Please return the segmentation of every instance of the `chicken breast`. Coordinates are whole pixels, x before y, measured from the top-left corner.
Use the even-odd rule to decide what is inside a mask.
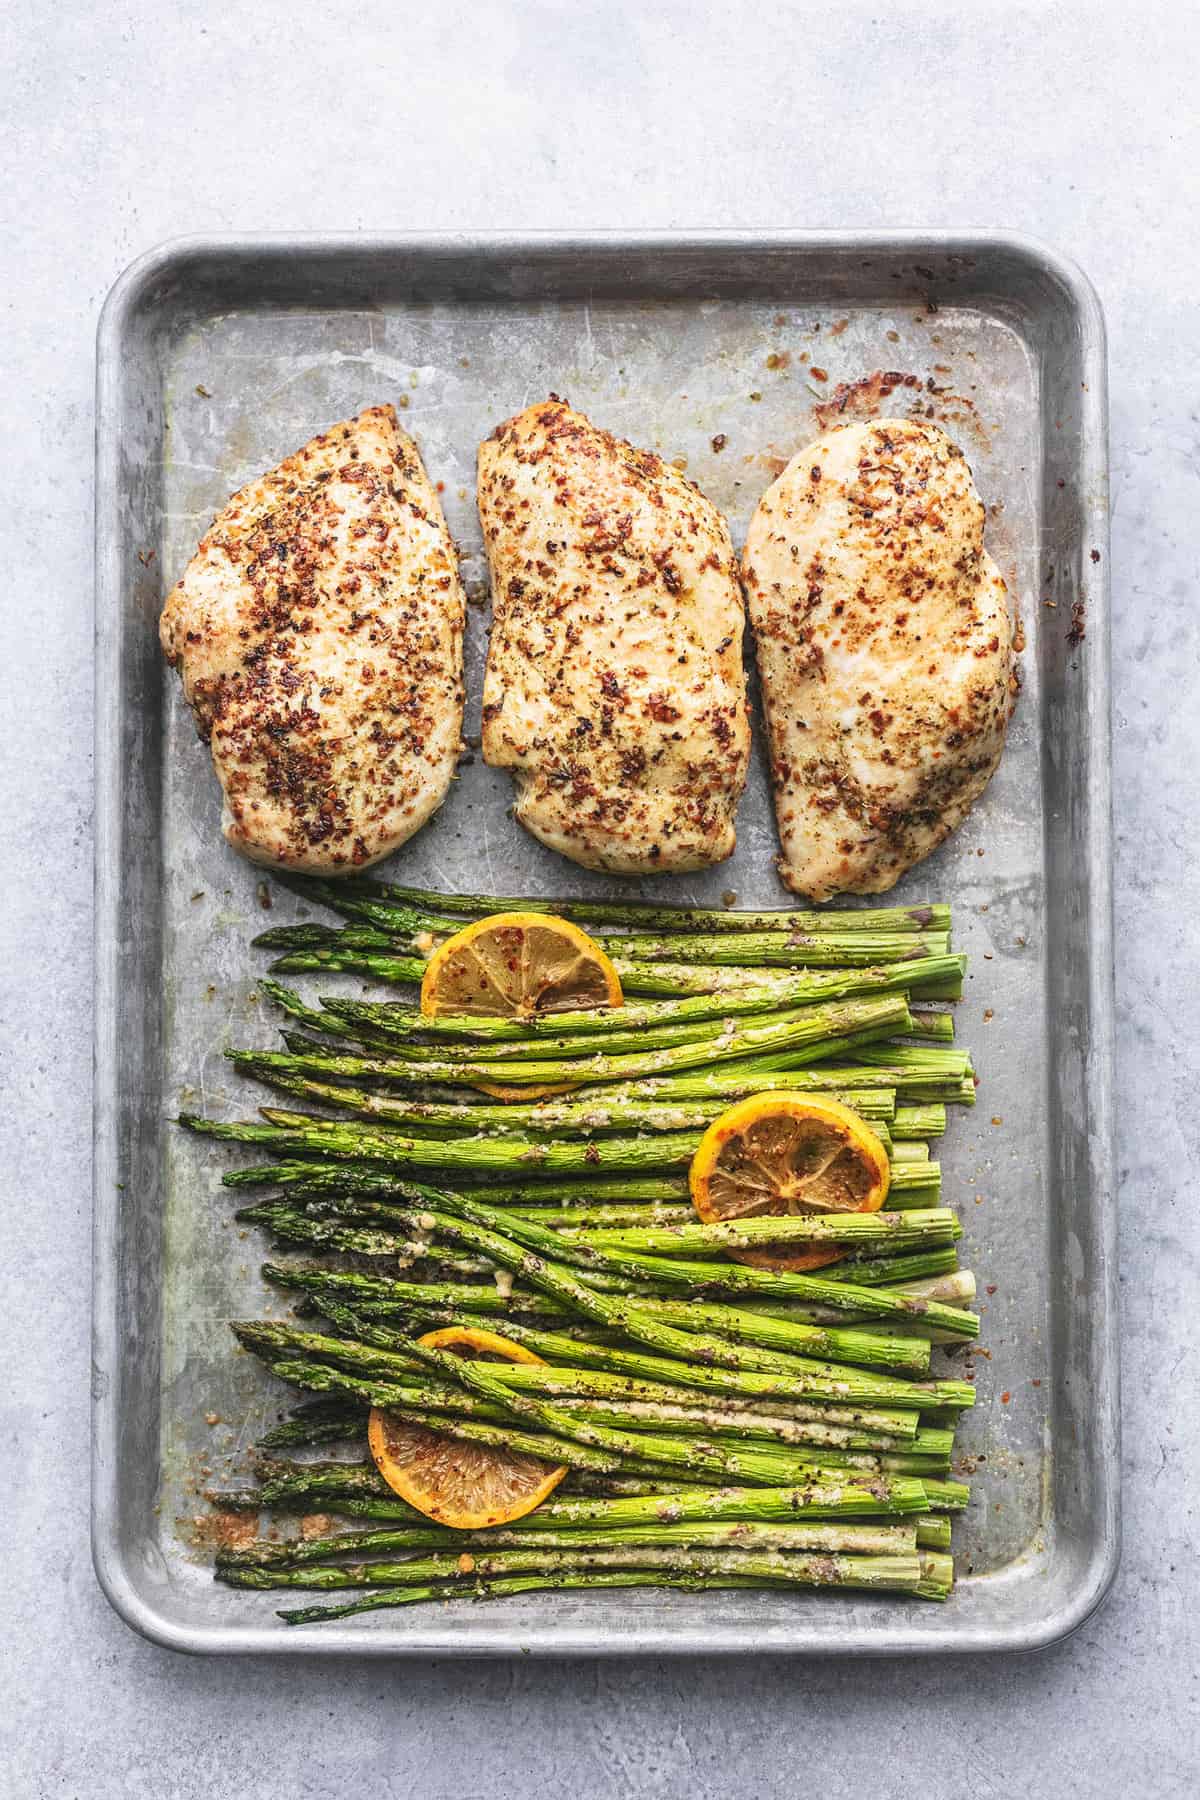
[[[948,836],[982,792],[1000,760],[1012,703],[1012,627],[1003,580],[983,544],[985,513],[964,456],[942,429],[931,423],[885,418],[836,428],[799,453],[764,496],[751,523],[744,554],[744,575],[765,704],[784,881],[806,899],[885,891]]]
[[[333,427],[235,495],[214,521],[163,607],[159,635],[168,660],[177,668],[224,793],[223,829],[228,842],[256,862],[329,875],[363,868],[393,851],[419,829],[444,800],[461,749],[463,598],[453,543],[416,446],[399,430],[393,407],[380,405]]]
[[[483,696],[483,753],[488,764],[511,769],[517,789],[516,816],[537,839],[586,867],[625,873],[694,870],[723,860],[735,847],[734,817],[747,772],[749,733],[742,657],[743,603],[728,528],[715,507],[673,466],[614,437],[553,396],[505,423],[479,449],[478,499],[491,574],[493,617]]]

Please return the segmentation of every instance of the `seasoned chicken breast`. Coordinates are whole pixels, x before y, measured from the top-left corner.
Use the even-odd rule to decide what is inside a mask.
[[[940,844],[963,819],[999,763],[1012,703],[1012,627],[1003,580],[983,545],[984,509],[964,457],[943,430],[931,423],[885,418],[836,428],[799,453],[764,496],[751,523],[744,554],[744,575],[765,704],[784,881],[801,896],[820,901],[840,892],[880,893]]]
[[[229,843],[257,862],[330,875],[361,869],[392,852],[420,828],[445,798],[460,749],[464,602],[454,549],[437,498],[414,444],[399,430],[392,406],[379,406],[331,428],[235,495],[214,521],[163,608],[159,632],[166,657],[177,668],[225,795],[223,828]]]
[[[735,845],[734,815],[746,776],[749,734],[742,660],[743,604],[728,528],[714,506],[673,466],[618,439],[554,397],[505,422],[479,450],[478,500],[491,574],[493,617],[483,696],[483,753],[488,764],[511,769],[517,789],[516,816],[535,837],[585,867],[624,873],[693,870],[721,861]]]

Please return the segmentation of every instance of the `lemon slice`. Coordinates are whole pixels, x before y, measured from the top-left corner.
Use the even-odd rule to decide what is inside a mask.
[[[483,1015],[530,1019],[555,1012],[623,1005],[623,994],[615,967],[599,945],[578,926],[553,916],[514,912],[495,914],[472,923],[442,943],[428,962],[421,988],[421,1012],[430,1017],[438,1014]]]
[[[807,1213],[868,1212],[880,1209],[888,1191],[891,1169],[884,1144],[855,1112],[838,1102],[824,1098],[769,1092],[751,1096],[726,1111],[708,1128],[692,1160],[689,1181],[694,1208],[705,1223]],[[845,1251],[781,1247],[758,1250],[731,1250],[729,1254],[743,1263],[780,1270],[813,1269],[841,1259]]]
[[[563,1480],[568,1470],[525,1454],[466,1441],[424,1426],[412,1424],[381,1408],[372,1408],[368,1424],[368,1443],[377,1468],[389,1486],[409,1504],[443,1526],[466,1530],[486,1528],[517,1520],[535,1509]],[[499,1335],[485,1330],[449,1328],[425,1334],[419,1342],[465,1355],[538,1364],[543,1358]]]

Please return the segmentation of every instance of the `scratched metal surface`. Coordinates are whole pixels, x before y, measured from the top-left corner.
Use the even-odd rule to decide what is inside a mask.
[[[1096,1344],[1074,1342],[1072,1316],[1105,1281],[1100,1194],[1080,1190],[1060,1121],[1077,1097],[1091,1181],[1104,1158],[1103,1074],[1064,1097],[1069,1061],[1087,1050],[1048,979],[1050,942],[1071,940],[1083,995],[1089,946],[1069,922],[1080,898],[1068,867],[1095,849],[1093,770],[1080,743],[1063,755],[1070,707],[1094,729],[1089,669],[1065,639],[1088,570],[1094,478],[1064,384],[1071,340],[1055,358],[1055,318],[1004,293],[958,295],[953,281],[854,279],[831,263],[823,293],[819,249],[804,264],[765,273],[757,293],[718,255],[692,281],[665,281],[669,298],[599,281],[586,297],[548,276],[526,293],[397,295],[328,291],[302,305],[263,304],[264,284],[236,279],[212,297],[176,276],[141,308],[144,442],[126,459],[124,549],[137,552],[135,633],[152,633],[155,604],[230,491],[332,422],[380,400],[397,403],[443,496],[469,591],[467,741],[476,737],[488,611],[473,481],[475,447],[499,420],[552,389],[630,440],[676,459],[728,516],[739,545],[758,497],[786,459],[821,428],[842,383],[850,410],[917,411],[943,422],[964,448],[990,512],[987,535],[1026,630],[1021,694],[1001,769],[965,827],[899,887],[900,898],[951,900],[957,945],[972,957],[958,1037],[974,1051],[982,1085],[975,1109],[954,1108],[941,1146],[945,1196],[964,1219],[963,1259],[980,1277],[983,1349],[944,1366],[976,1375],[979,1401],[959,1433],[973,1504],[955,1532],[961,1583],[945,1609],[866,1599],[748,1595],[541,1596],[478,1607],[420,1609],[286,1636],[286,1647],[415,1650],[987,1647],[1059,1634],[1082,1608],[1116,1530],[1092,1464],[1113,1449],[1104,1429],[1084,1444],[1073,1411]],[[236,1594],[211,1583],[199,1490],[239,1482],[247,1447],[276,1417],[286,1394],[232,1347],[227,1320],[288,1309],[257,1275],[264,1243],[236,1226],[218,1175],[238,1157],[161,1124],[182,1105],[228,1117],[249,1115],[265,1095],[228,1074],[227,1045],[271,1043],[276,1025],[254,989],[266,959],[246,946],[265,922],[260,875],[222,844],[217,785],[172,676],[139,645],[143,687],[131,698],[126,778],[148,784],[136,814],[154,930],[133,935],[141,1008],[125,1029],[124,1117],[137,1142],[117,1228],[140,1247],[138,1280],[127,1296],[144,1368],[121,1427],[141,1466],[117,1481],[99,1532],[144,1606],[144,1628],[196,1647],[265,1648],[283,1644],[269,1595]],[[509,818],[510,780],[469,753],[445,808],[383,871],[424,886],[546,893],[612,892],[612,879],[585,874],[538,846]],[[712,904],[732,888],[741,905],[781,904],[769,787],[755,757],[731,861],[702,875],[624,884],[625,891]],[[276,886],[269,923],[284,923],[306,911]],[[1103,1055],[1106,1027],[1085,1009],[1083,1033]],[[1063,861],[1054,834],[1072,816],[1077,833]],[[910,377],[879,400],[878,370]],[[1091,870],[1103,909],[1107,870]]]

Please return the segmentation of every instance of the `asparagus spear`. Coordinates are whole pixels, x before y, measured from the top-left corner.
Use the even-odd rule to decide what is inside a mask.
[[[565,1497],[585,1497],[603,1499],[638,1497],[657,1491],[661,1487],[662,1472],[658,1471],[656,1480],[652,1481],[645,1476],[636,1474],[604,1475],[570,1469],[555,1493]],[[704,1483],[676,1475],[672,1479],[672,1485],[690,1489],[702,1487]]]
[[[577,1228],[583,1232],[603,1228],[680,1224],[693,1222],[696,1216],[694,1210],[682,1204],[670,1206],[653,1203],[636,1203],[625,1204],[606,1202],[594,1207],[582,1203],[558,1209],[538,1205],[507,1208],[505,1213],[518,1218],[529,1218],[550,1228]]]
[[[841,1472],[839,1482],[781,1491],[793,1496],[794,1503],[786,1515],[772,1511],[762,1516],[739,1505],[731,1515],[721,1510],[719,1517],[787,1517],[792,1523],[809,1519],[828,1520],[905,1516],[940,1517],[957,1506],[935,1513],[927,1496],[923,1512],[920,1501],[911,1497],[911,1488],[925,1495],[932,1478],[890,1477],[890,1491],[885,1504],[861,1485],[867,1478]],[[590,1505],[645,1505],[652,1508],[644,1517],[655,1522],[681,1516],[678,1510],[682,1501],[713,1492],[696,1483],[673,1481],[670,1493],[664,1493],[661,1483],[650,1487],[639,1478],[584,1477],[572,1472],[556,1493],[553,1504],[582,1507]],[[417,1515],[401,1501],[358,1495],[336,1501],[334,1509],[341,1516],[384,1523],[410,1524]],[[567,1494],[567,1484],[576,1482],[623,1488],[623,1493]],[[738,1496],[766,1495],[773,1499],[781,1490],[725,1488],[716,1492]],[[520,1522],[524,1530],[550,1517],[548,1501]],[[803,1496],[808,1496],[813,1504],[804,1504]]]
[[[282,950],[286,952],[361,950],[388,955],[403,952],[419,953],[421,947],[417,943],[418,931],[414,929],[398,929],[386,932],[374,927],[354,925],[337,928],[327,925],[306,922],[289,926],[273,927],[255,936],[251,941],[251,948]]]
[[[654,937],[640,934],[598,939],[608,954],[621,956],[640,963],[668,962],[749,967],[848,967],[949,956],[950,949],[948,932],[860,932],[839,934],[749,933]]]
[[[302,899],[321,905],[342,916],[378,928],[417,931],[431,924],[437,929],[457,930],[462,926],[455,895],[428,894],[421,900],[405,900],[397,889],[385,909],[378,906],[379,895],[371,895],[364,877],[351,882],[333,881],[288,870],[278,870],[275,879]]]
[[[590,1206],[582,1202],[557,1209],[541,1205],[523,1205],[506,1208],[506,1215],[531,1219],[549,1227],[578,1229],[583,1232],[599,1229],[621,1229],[629,1227],[693,1225],[696,1221],[695,1211],[684,1204],[635,1203],[625,1204],[610,1202]],[[304,1200],[316,1197],[301,1190]],[[853,1279],[862,1279],[856,1272]]]
[[[917,1270],[913,1265],[951,1252],[932,1252],[929,1257],[883,1259],[878,1266],[892,1276],[878,1283],[884,1291],[906,1293],[928,1299],[943,1300],[952,1304],[975,1299],[976,1279],[972,1272],[951,1267],[935,1270]],[[848,1314],[824,1316],[823,1309],[798,1308],[791,1301],[749,1298],[738,1303],[741,1310],[753,1316],[793,1320],[800,1318],[811,1324],[845,1324],[849,1322]],[[915,1330],[926,1336],[930,1329],[919,1319],[892,1322],[886,1329],[889,1336],[907,1336]],[[853,1272],[853,1279],[861,1281],[860,1269],[867,1266],[855,1259],[824,1271],[827,1277],[845,1270]],[[682,1304],[677,1301],[659,1300],[655,1305]]]
[[[399,1176],[368,1161],[347,1160],[325,1165],[312,1161],[297,1160],[274,1164],[262,1164],[227,1172],[222,1177],[223,1186],[235,1187],[268,1185],[303,1189],[307,1198],[323,1193],[384,1199],[397,1195]],[[681,1175],[617,1176],[551,1182],[533,1179],[517,1187],[487,1183],[486,1194],[493,1205],[561,1205],[585,1198],[599,1202],[614,1200],[673,1203],[688,1196],[687,1178]]]
[[[942,1174],[940,1163],[923,1158],[918,1160],[903,1156],[892,1162],[887,1203],[892,1210],[922,1210],[936,1207],[941,1194]]]
[[[930,1139],[944,1135],[946,1128],[946,1109],[943,1103],[927,1103],[918,1105],[910,1104],[895,1106],[891,1118],[891,1132],[894,1141]],[[861,1116],[873,1117],[858,1106],[854,1106]]]
[[[366,1159],[395,1167],[485,1173],[489,1170],[584,1174],[594,1169],[631,1171],[688,1165],[699,1140],[697,1133],[662,1134],[655,1138],[589,1142],[534,1142],[521,1138],[426,1139],[361,1125],[353,1121],[334,1121],[268,1109],[268,1122],[223,1123],[183,1113],[178,1122],[193,1131],[227,1141],[259,1144],[287,1154],[313,1154],[335,1158]]]
[[[923,1483],[931,1510],[961,1511],[965,1508],[969,1499],[969,1490],[966,1485],[958,1482],[925,1477]]]
[[[754,1552],[805,1551],[885,1555],[914,1554],[926,1536],[930,1548],[944,1548],[949,1542],[949,1521],[929,1514],[922,1525],[911,1519],[902,1523],[822,1522],[776,1525],[741,1522],[646,1525],[627,1527],[616,1532],[605,1528],[569,1530],[527,1529],[525,1524],[473,1532],[428,1526],[343,1531],[311,1539],[267,1540],[218,1553],[217,1570],[245,1568],[287,1568],[337,1557],[408,1551],[452,1550],[473,1554],[502,1549],[560,1548],[570,1550],[601,1550],[621,1543],[635,1547],[738,1549]]]
[[[953,1242],[961,1235],[961,1225],[949,1209],[931,1208],[867,1213],[822,1213],[753,1217],[717,1223],[691,1222],[642,1227],[560,1228],[556,1233],[559,1243],[635,1252],[655,1256],[690,1256],[739,1249],[797,1245],[889,1246],[908,1248]]]
[[[956,1035],[954,1015],[949,1011],[913,1010],[913,1029],[908,1035],[909,1041],[915,1044],[942,1045],[953,1043]]]
[[[763,969],[726,964],[679,962],[641,962],[615,951],[610,957],[626,995],[667,998],[679,998],[702,994],[734,994],[762,985]],[[933,954],[917,965],[918,979],[908,990],[911,1000],[954,1000],[962,997],[963,976],[960,970],[931,976],[926,965],[933,962]]]
[[[678,1589],[690,1592],[715,1590],[728,1591],[771,1585],[737,1578],[665,1575],[650,1571],[615,1571],[568,1575],[536,1575],[514,1576],[477,1583],[469,1590],[451,1591],[445,1583],[381,1588],[339,1605],[278,1609],[277,1616],[290,1627],[339,1620],[370,1612],[455,1598],[472,1600],[501,1599],[530,1592],[561,1591],[583,1588],[590,1590],[646,1587]]]
[[[498,1550],[486,1553],[432,1554],[403,1561],[354,1564],[304,1564],[291,1568],[220,1565],[217,1575],[229,1585],[261,1589],[294,1588],[330,1591],[368,1587],[411,1588],[414,1584],[440,1581],[464,1585],[512,1574],[581,1575],[589,1571],[639,1569],[656,1573],[737,1576],[791,1587],[838,1587],[913,1592],[920,1586],[922,1571],[919,1555],[857,1556],[835,1553],[812,1554],[671,1548],[665,1550],[622,1544],[599,1552],[570,1549]]]
[[[681,934],[658,937],[646,934],[603,936],[598,940],[608,954],[648,963],[663,961],[758,968],[765,967],[849,967],[950,955],[948,931],[909,931],[800,932],[771,931],[755,933]],[[422,951],[447,935],[443,921],[428,919],[414,928],[383,931],[358,925],[337,931],[312,925],[275,928],[253,940],[259,948],[284,948],[287,952],[340,954],[344,950],[385,957]]]
[[[780,1353],[806,1355],[863,1367],[886,1367],[921,1376],[929,1372],[929,1351],[913,1362],[894,1356],[898,1346],[891,1334],[846,1331],[757,1314],[735,1307],[715,1303],[646,1298],[641,1303],[647,1312],[666,1323],[699,1330],[746,1344],[755,1344]],[[578,1360],[585,1352],[581,1345],[571,1360]],[[912,1347],[921,1340],[905,1340],[906,1347]]]
[[[582,924],[682,932],[768,930],[814,932],[949,930],[950,907],[937,903],[870,909],[793,910],[789,908],[749,911],[587,898],[490,897],[478,894],[445,894],[361,878],[351,883],[331,883],[309,877],[289,876],[284,883],[302,896],[344,914],[384,926],[395,917],[405,921],[432,912],[474,919],[505,911],[535,912],[571,919]]]
[[[923,1071],[887,1064],[823,1062],[791,1070],[764,1070],[757,1059],[750,1058],[744,1063],[703,1070],[690,1070],[663,1077],[649,1077],[626,1090],[615,1089],[598,1097],[607,1103],[623,1099],[637,1099],[644,1103],[701,1100],[717,1095],[728,1102],[748,1094],[769,1090],[825,1093],[890,1089],[907,1099],[965,1101],[964,1077],[952,1076],[937,1080]]]
[[[400,985],[420,985],[427,964],[422,956],[392,956],[370,951],[320,949],[289,951],[269,964],[269,973],[324,972],[344,972],[369,974],[381,980]]]
[[[471,1591],[473,1599],[502,1598],[528,1592],[646,1586],[697,1591],[772,1587],[780,1584],[736,1577],[691,1574],[681,1575],[641,1571],[589,1571],[584,1574],[510,1576],[477,1583]],[[384,1588],[342,1605],[280,1610],[278,1616],[289,1625],[315,1623],[408,1604],[417,1604],[446,1597],[446,1584]],[[920,1551],[921,1578],[913,1593],[922,1599],[941,1600],[949,1597],[953,1579],[952,1559]]]
[[[531,1219],[549,1227],[577,1229],[582,1232],[632,1227],[693,1225],[696,1221],[695,1210],[683,1204],[636,1203],[624,1204],[609,1201],[590,1207],[582,1202],[557,1209],[541,1205],[523,1205],[506,1208],[506,1216]],[[302,1190],[295,1198],[317,1198]],[[862,1279],[856,1272],[854,1279]]]
[[[709,1124],[725,1110],[727,1103],[718,1098],[699,1103],[666,1105],[608,1104],[602,1093],[591,1101],[527,1104],[491,1105],[438,1102],[355,1087],[293,1074],[281,1056],[269,1067],[257,1053],[238,1053],[246,1073],[288,1094],[391,1126],[415,1136],[468,1136],[480,1133],[508,1136],[572,1135],[589,1139],[603,1134],[694,1132],[698,1141]],[[873,1095],[855,1109],[866,1116],[896,1163],[928,1159],[928,1151],[919,1139],[904,1140],[905,1150],[894,1148],[883,1110],[892,1100],[885,1094],[882,1107]],[[291,1058],[291,1064],[314,1067],[317,1059]]]
[[[295,991],[267,977],[261,977],[257,983],[258,990],[282,1009],[288,1016],[296,1019],[312,1030],[324,1035],[354,1040],[359,1036],[349,1022],[332,1011],[326,1010],[324,1000],[319,1008],[309,1007]]]
[[[500,1128],[516,1132],[533,1131],[566,1132],[702,1130],[727,1107],[720,1097],[701,1102],[651,1105],[623,1098],[611,1100],[605,1092],[589,1097],[494,1105],[479,1100],[431,1101],[406,1095],[387,1095],[386,1117],[400,1124],[468,1132]],[[875,1091],[831,1094],[875,1126],[888,1125],[895,1110],[894,1093],[886,1089]],[[936,1114],[941,1111],[944,1130],[944,1108],[905,1108],[915,1115],[904,1141],[920,1141],[925,1122],[931,1127],[928,1135],[935,1135]],[[340,1089],[338,1103],[353,1109],[353,1090]]]
[[[389,1499],[395,1497],[372,1462],[366,1459],[353,1462],[334,1460],[301,1463],[273,1457],[259,1457],[257,1468],[260,1485],[254,1496],[255,1506],[269,1507],[285,1503],[354,1497]],[[406,1513],[419,1523],[423,1516],[414,1509],[406,1506]],[[346,1396],[341,1395],[337,1397],[344,1405]]]
[[[365,1427],[365,1415],[360,1407],[340,1400],[317,1400],[294,1409],[289,1416],[272,1427],[257,1443],[259,1452],[278,1448],[340,1441],[361,1435]]]
[[[952,1522],[948,1516],[931,1513],[919,1516],[914,1522],[918,1549],[942,1552],[950,1551],[952,1539]]]
[[[886,1064],[893,1068],[921,1074],[925,1079],[940,1079],[957,1082],[974,1075],[969,1052],[938,1046],[926,1046],[896,1043],[890,1043],[883,1049],[873,1046],[864,1046],[860,1057],[867,1066]]]
[[[763,985],[760,969],[695,963],[640,962],[618,952],[610,957],[626,994],[672,997],[717,993],[732,993]],[[423,956],[389,956],[378,951],[317,949],[290,952],[270,964],[270,973],[301,972],[336,972],[362,973],[396,985],[421,985],[426,964]],[[922,981],[910,990],[913,997],[954,999],[961,996],[961,974],[930,977],[922,970]],[[865,966],[878,959],[866,957]]]

